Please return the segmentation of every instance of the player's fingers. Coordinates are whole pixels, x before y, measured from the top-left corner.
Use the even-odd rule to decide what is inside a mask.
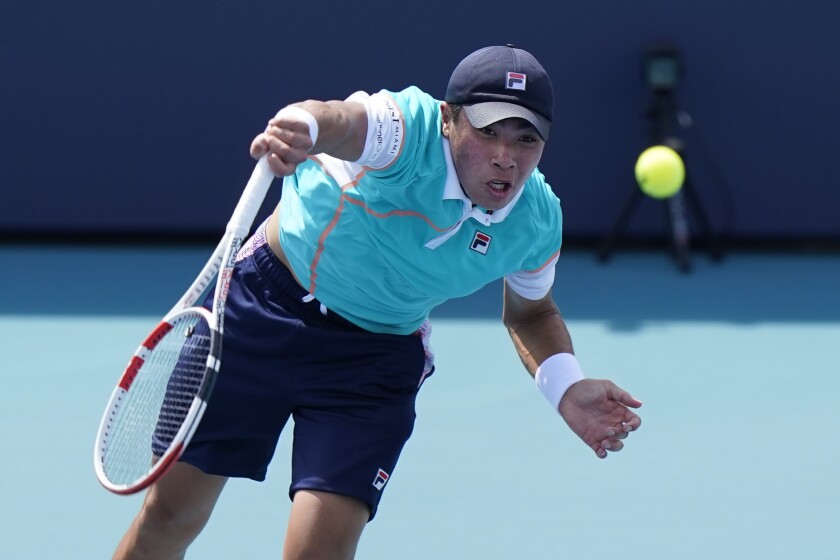
[[[307,152],[290,146],[275,138],[271,137],[268,141],[269,151],[269,164],[273,172],[278,176],[287,176],[293,174],[298,165],[302,162],[306,160]]]
[[[610,398],[632,408],[638,408],[642,406],[642,402],[637,399],[621,388],[614,384],[611,384],[609,389],[610,391]]]
[[[605,436],[605,437],[594,442],[589,445],[591,449],[595,452],[596,456],[602,459],[607,457],[608,453],[609,452],[622,450],[624,443],[615,437],[609,436]]]
[[[305,160],[308,155],[308,148],[299,146],[293,143],[287,142],[275,136],[269,136],[267,142],[270,151],[278,155],[282,160],[293,164],[297,164]]]
[[[293,174],[298,164],[285,161],[277,154],[271,151],[268,156],[268,160],[269,166],[274,174],[279,177],[285,177]]]
[[[615,438],[610,438],[601,442],[600,447],[610,452],[617,452],[622,450],[624,446],[624,442],[619,439]]]
[[[274,139],[279,140],[288,145],[295,147],[303,143],[305,139],[302,134],[290,129],[269,124],[265,132],[268,137]]]
[[[258,159],[267,153],[269,149],[267,137],[263,132],[255,137],[251,144],[250,149],[250,154],[254,159]]]
[[[308,124],[293,120],[272,118],[269,122],[266,133],[292,147],[307,150],[312,147],[312,140],[310,134]]]
[[[620,441],[627,438],[631,429],[626,426],[623,422],[620,422],[615,425],[607,428],[601,441],[599,441],[598,445],[611,451],[620,450],[624,444]]]
[[[610,438],[621,439],[625,439],[633,429],[632,426],[629,426],[624,422],[619,421],[613,425],[606,428],[603,433],[603,438],[606,439]]]
[[[641,425],[641,418],[637,415],[628,410],[625,415],[622,427],[625,432],[631,432],[637,430]]]

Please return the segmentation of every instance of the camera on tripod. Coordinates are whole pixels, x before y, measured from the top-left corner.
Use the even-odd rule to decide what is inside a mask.
[[[683,77],[683,65],[681,53],[675,45],[664,43],[651,46],[643,52],[641,70],[643,83],[651,93],[651,100],[646,112],[649,126],[649,147],[663,147],[670,150],[674,158],[679,159],[681,166],[685,142],[675,130],[679,114],[676,91]],[[712,257],[718,261],[721,254],[700,201],[695,192],[687,169],[684,169],[684,182],[677,187],[668,189],[667,196],[658,197],[666,207],[671,246],[678,267],[684,271],[690,270],[690,242],[689,213],[693,216],[708,241]],[[639,203],[645,196],[641,188],[634,188],[624,205],[611,231],[602,241],[598,254],[600,260],[606,261],[617,245]]]

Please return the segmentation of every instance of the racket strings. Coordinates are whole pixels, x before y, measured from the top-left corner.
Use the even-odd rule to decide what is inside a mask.
[[[192,334],[190,342],[185,348],[167,386],[166,396],[161,406],[155,433],[154,446],[155,454],[160,455],[170,446],[186,417],[203,380],[207,357],[210,345],[210,336],[205,334]]]
[[[167,451],[187,416],[205,375],[211,340],[209,328],[203,316],[196,313],[181,315],[172,323],[173,327],[147,355],[131,386],[114,412],[109,424],[107,453],[103,456],[103,470],[110,481],[117,484],[131,483],[147,473],[155,460]]]

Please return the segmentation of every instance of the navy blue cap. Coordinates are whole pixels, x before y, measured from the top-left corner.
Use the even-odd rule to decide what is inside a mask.
[[[540,63],[529,53],[512,45],[486,47],[474,52],[461,61],[453,72],[448,85],[445,97],[447,103],[462,105],[469,121],[475,128],[482,128],[506,118],[522,118],[532,123],[544,141],[548,139],[553,116],[554,92],[550,78]]]

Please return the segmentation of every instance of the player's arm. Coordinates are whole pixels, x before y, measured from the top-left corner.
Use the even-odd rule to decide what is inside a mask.
[[[362,155],[366,140],[368,119],[365,107],[360,103],[352,101],[321,101],[310,100],[293,104],[282,110],[270,120],[265,131],[255,137],[251,145],[251,154],[255,159],[269,153],[269,164],[276,175],[283,176],[292,174],[297,166],[306,159],[309,154],[325,153],[342,160],[355,161]]]
[[[610,381],[584,378],[573,352],[570,334],[550,292],[540,299],[533,300],[523,297],[505,282],[503,319],[518,353],[528,372],[535,378],[540,389],[574,432],[602,459],[609,453],[621,450],[628,434],[640,426],[642,420],[629,409],[640,407],[642,403]]]
[[[503,319],[519,356],[531,376],[535,376],[538,368],[545,360],[554,355],[563,353],[574,354],[571,336],[550,291],[542,298],[535,300],[528,299],[520,295],[505,282],[504,290]]]

